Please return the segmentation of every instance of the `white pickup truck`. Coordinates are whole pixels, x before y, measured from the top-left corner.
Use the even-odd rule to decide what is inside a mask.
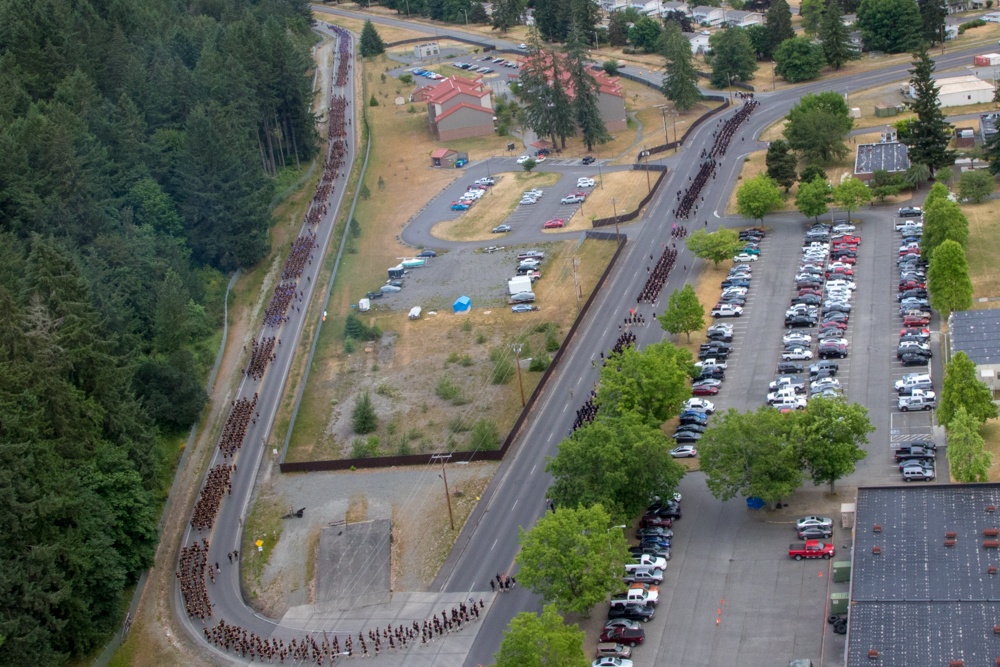
[[[655,606],[658,602],[658,592],[646,590],[641,588],[632,588],[621,594],[616,596],[611,599],[611,607],[622,606],[629,604],[643,604],[647,606]]]

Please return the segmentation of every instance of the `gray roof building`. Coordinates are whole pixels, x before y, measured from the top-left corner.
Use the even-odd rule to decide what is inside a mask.
[[[951,352],[953,354],[959,351],[965,352],[970,359],[979,366],[1000,364],[1000,309],[985,309],[979,310],[956,311],[951,314],[949,322]]]
[[[910,164],[906,145],[896,142],[886,142],[877,144],[862,144],[857,146],[857,150],[854,175],[864,180],[870,179],[876,170],[884,170],[890,173],[903,173],[909,168]]]
[[[1000,574],[991,574],[989,568],[1000,566],[1000,543],[991,531],[1000,528],[1000,484],[925,484],[914,486],[863,487],[858,490],[853,549],[846,666],[851,667],[945,667],[949,665],[997,665],[1000,645]]]
[[[984,144],[995,134],[997,133],[997,119],[1000,118],[1000,114],[996,113],[986,113],[979,116],[980,124],[980,133],[981,139]]]

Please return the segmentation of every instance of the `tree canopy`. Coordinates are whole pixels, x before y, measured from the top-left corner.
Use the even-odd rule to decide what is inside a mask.
[[[681,403],[689,397],[686,381],[690,373],[693,362],[690,352],[664,340],[644,347],[641,351],[633,346],[626,347],[620,352],[609,355],[601,371],[596,400],[602,414],[609,416],[622,416],[633,412],[654,426],[680,413]]]
[[[824,14],[825,8],[823,0],[803,0],[800,4],[800,14],[802,18],[802,26],[807,35],[814,35],[818,34]]]
[[[979,422],[967,412],[964,406],[959,405],[947,429],[948,439],[948,460],[952,477],[959,483],[987,482],[990,468],[992,464],[992,455],[984,449],[984,441],[979,432]]]
[[[826,60],[822,46],[814,43],[809,37],[796,37],[784,40],[776,49],[774,55],[776,66],[775,72],[787,81],[794,83],[818,78],[826,64]]]
[[[671,444],[658,425],[652,425],[634,413],[627,413],[616,417],[600,416],[591,423],[581,426],[559,444],[558,453],[547,462],[546,469],[554,478],[549,495],[559,508],[601,503],[615,522],[629,521],[647,506],[650,495],[668,495],[674,491],[685,471],[669,454]]]
[[[967,415],[975,420],[977,429],[989,419],[995,419],[998,415],[997,406],[993,403],[991,390],[977,376],[975,363],[964,352],[958,351],[945,368],[945,374],[937,413],[938,423],[948,427],[961,409],[965,410]]]
[[[912,0],[862,0],[857,11],[857,24],[862,33],[862,38],[866,48],[871,51],[880,51],[888,53],[898,53],[916,51],[924,41],[923,22],[918,5]]]
[[[782,140],[774,140],[769,143],[765,159],[768,176],[788,191],[795,182],[797,175],[797,158],[790,150],[789,144]]]
[[[876,430],[868,418],[868,410],[859,404],[849,403],[842,399],[831,399],[815,397],[809,400],[808,410],[795,417],[794,442],[799,454],[802,466],[815,485],[829,484],[831,493],[835,492],[835,481],[855,471],[855,463],[865,458],[867,451],[861,446],[868,443],[868,434]]]
[[[668,23],[664,32],[664,54],[666,59],[662,87],[663,94],[674,103],[675,107],[678,111],[685,112],[691,109],[700,101],[702,96],[697,84],[697,73],[693,64],[690,44],[680,31],[679,27],[674,23]]]
[[[849,27],[843,23],[843,11],[837,0],[831,0],[820,20],[819,27],[819,34],[825,59],[828,65],[838,70],[847,62],[860,57],[860,52],[851,40]]]
[[[937,249],[946,240],[956,241],[963,249],[967,246],[969,232],[968,219],[957,204],[946,198],[928,197],[925,207],[925,220],[924,227],[921,237],[921,251],[924,258],[931,262]]]
[[[931,305],[946,318],[954,311],[971,308],[973,288],[969,274],[969,268],[962,245],[952,240],[946,240],[937,247],[930,262],[927,275],[927,283]]]
[[[737,209],[740,214],[747,219],[760,220],[768,213],[781,207],[784,201],[777,183],[765,173],[744,182],[737,192]]]
[[[546,605],[540,614],[529,612],[521,612],[511,620],[504,634],[499,651],[494,657],[496,667],[586,667],[590,664],[583,652],[583,642],[586,634],[575,624],[570,625],[566,624],[554,605]]]
[[[912,162],[927,165],[933,174],[936,170],[951,165],[954,161],[954,152],[947,149],[952,136],[952,127],[946,120],[939,101],[939,88],[933,78],[935,66],[926,49],[921,49],[914,57],[910,82],[917,97],[910,105],[917,115],[915,120],[911,123],[905,142],[908,147],[909,158]]]
[[[833,201],[844,210],[848,212],[849,221],[851,213],[857,210],[872,199],[872,193],[866,184],[859,179],[851,177],[846,179],[834,188],[832,194]]]
[[[689,343],[691,332],[701,330],[705,325],[704,315],[705,311],[697,296],[692,285],[688,283],[679,290],[674,290],[669,297],[667,310],[658,317],[662,328],[672,334],[685,333]]]
[[[835,92],[826,92],[817,94],[807,94],[788,112],[786,125],[783,131],[785,137],[792,149],[800,153],[803,159],[811,163],[828,163],[846,156],[848,152],[844,139],[853,127],[853,120],[850,116],[846,103],[841,95]]]
[[[730,27],[710,35],[709,42],[712,49],[710,63],[712,69],[711,84],[719,89],[729,86],[731,81],[746,81],[752,79],[757,67],[754,48],[745,29]]]
[[[170,479],[177,439],[199,416],[206,397],[202,387],[217,348],[228,272],[253,266],[267,256],[275,175],[307,165],[317,150],[311,105],[311,13],[305,2],[273,0],[243,3],[77,2],[54,0],[43,5],[5,2],[0,10],[0,54],[3,94],[0,99],[0,300],[4,313],[0,343],[0,492],[4,507],[1,563],[6,601],[0,664],[56,665],[79,660],[106,640],[120,619],[121,595],[153,561],[158,511]]]
[[[688,236],[686,243],[689,250],[697,257],[712,261],[716,266],[721,262],[730,258],[743,247],[743,243],[739,240],[738,232],[721,226],[716,232],[708,232],[703,229],[699,229]]]
[[[800,213],[808,217],[812,217],[818,221],[818,217],[828,212],[828,203],[831,199],[832,189],[823,178],[816,177],[813,181],[800,183],[796,196],[795,204]]]
[[[611,526],[611,517],[599,503],[588,507],[560,508],[553,512],[546,512],[530,531],[520,528],[521,549],[517,556],[519,567],[518,576],[522,583],[542,597],[546,604],[552,604],[559,612],[585,614],[596,604],[603,601],[621,586],[620,576],[628,555],[628,544],[621,529]]]
[[[379,33],[371,20],[365,20],[359,42],[359,47],[360,55],[365,58],[377,56],[385,52],[385,45]]]
[[[983,203],[996,189],[996,180],[993,174],[986,170],[977,169],[963,172],[960,176],[958,190],[959,196],[963,199],[975,204]]]
[[[773,0],[767,10],[765,24],[767,31],[769,44],[773,53],[777,53],[783,43],[795,37],[795,33],[792,24],[792,16],[790,8],[786,0]]]

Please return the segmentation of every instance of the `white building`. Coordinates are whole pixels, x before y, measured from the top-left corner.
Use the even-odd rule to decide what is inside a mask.
[[[995,93],[993,85],[984,81],[973,75],[958,76],[936,79],[936,83],[939,88],[939,100],[941,108],[961,106],[992,102]],[[911,83],[908,91],[910,97],[916,99],[916,91]]]
[[[765,22],[762,14],[758,13],[739,10],[729,10],[724,12],[724,22],[737,27],[748,27],[752,25],[761,25]]]
[[[706,6],[696,6],[691,11],[693,20],[700,25],[718,26],[724,21],[725,12],[722,8]]]
[[[686,32],[682,35],[689,40],[691,47],[692,53],[696,54],[700,52],[705,52],[709,50],[709,35],[698,33]]]

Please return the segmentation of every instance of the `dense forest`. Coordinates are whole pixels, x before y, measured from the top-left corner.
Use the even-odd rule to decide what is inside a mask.
[[[158,510],[169,482],[177,438],[196,420],[206,398],[201,386],[214,351],[210,342],[221,324],[222,299],[229,272],[258,263],[269,251],[269,221],[275,174],[309,161],[316,145],[310,110],[310,13],[305,0],[0,0],[0,508],[0,597],[0,665],[55,665],[98,648],[115,626],[123,592],[153,560]]]

